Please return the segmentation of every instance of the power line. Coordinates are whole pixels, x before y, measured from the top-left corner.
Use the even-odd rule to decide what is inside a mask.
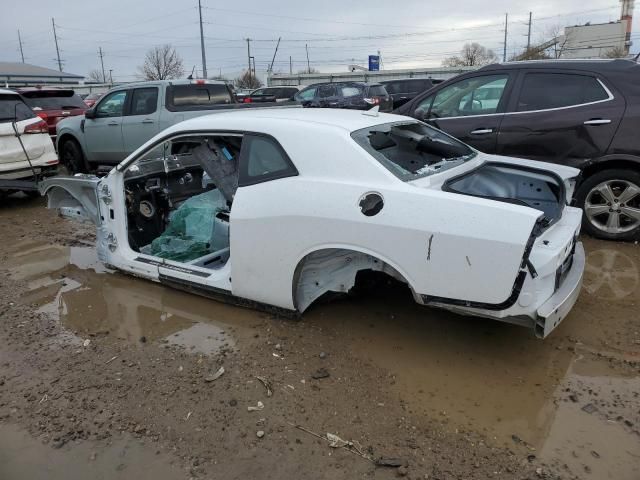
[[[22,63],[25,63],[23,49],[22,40],[20,35],[20,31],[18,28],[18,36],[20,52],[21,55]]]
[[[56,31],[56,27],[55,23],[54,18],[52,18],[52,22],[53,32],[56,50],[57,58],[57,62],[59,67],[59,71],[62,72],[62,64],[58,45],[58,41]]]
[[[207,72],[206,59],[204,41],[203,25],[202,18],[202,11],[201,0],[198,0],[199,22],[200,31],[201,49],[202,60],[203,78],[207,79]]]

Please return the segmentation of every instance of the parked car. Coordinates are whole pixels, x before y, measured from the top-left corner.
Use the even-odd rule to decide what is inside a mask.
[[[296,87],[265,87],[255,90],[243,98],[243,103],[268,102],[278,102],[293,101],[295,94],[300,90]]]
[[[12,90],[0,89],[0,196],[19,191],[24,191],[30,193],[37,193],[37,180],[57,173],[58,160],[52,143],[49,137],[47,124],[32,111],[19,94]]]
[[[103,95],[103,93],[90,93],[84,97],[83,100],[88,109],[89,108],[92,107]]]
[[[397,108],[414,98],[419,94],[433,87],[434,85],[433,80],[426,78],[412,78],[410,79],[403,79],[384,81],[380,82],[385,88],[391,97],[393,102],[393,109]]]
[[[204,116],[174,125],[143,145],[103,178],[83,176],[47,180],[40,190],[49,197],[49,207],[63,207],[60,214],[96,222],[99,258],[117,269],[188,291],[294,315],[304,313],[314,301],[329,292],[346,293],[354,287],[361,272],[383,272],[408,285],[417,303],[528,326],[540,337],[546,337],[568,313],[579,295],[585,260],[582,244],[577,241],[581,219],[581,209],[568,206],[579,170],[565,166],[484,154],[437,130],[408,117],[332,109],[317,110],[292,108],[248,111]]]
[[[367,110],[372,108],[378,105],[380,112],[389,112],[393,109],[391,98],[381,84],[370,84],[359,82],[338,82],[336,83],[327,83],[315,84],[307,87],[296,94],[294,99],[302,104],[303,107],[336,108]]]
[[[640,65],[630,60],[570,60],[516,62],[489,66],[456,77],[419,96],[396,111],[426,121],[484,152],[540,160],[580,168],[583,176],[575,194],[575,203],[584,210],[583,226],[586,232],[601,239],[628,240],[640,237],[640,138],[638,134],[640,122]]]
[[[146,141],[169,126],[189,118],[230,109],[259,107],[259,104],[238,104],[230,89],[224,82],[199,80],[167,80],[135,83],[123,85],[110,90],[90,109],[84,115],[68,119],[59,124],[57,144],[60,160],[71,172],[89,172],[104,167],[108,169],[117,164]]]
[[[16,89],[24,98],[26,102],[36,114],[46,122],[48,126],[48,130],[52,140],[55,144],[57,133],[57,126],[58,122],[65,118],[84,114],[87,107],[80,96],[71,89],[66,89],[55,87],[24,87]]]

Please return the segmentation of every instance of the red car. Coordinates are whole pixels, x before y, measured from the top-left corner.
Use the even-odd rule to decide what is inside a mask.
[[[91,93],[86,96],[85,96],[83,100],[87,107],[89,108],[93,106],[104,94],[102,93]]]
[[[52,87],[24,87],[16,89],[23,97],[28,106],[41,118],[47,123],[49,133],[55,145],[56,131],[56,127],[58,122],[63,119],[72,116],[84,114],[87,107],[79,95],[78,95],[71,89],[67,89]]]

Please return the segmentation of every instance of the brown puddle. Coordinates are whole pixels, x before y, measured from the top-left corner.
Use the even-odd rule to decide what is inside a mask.
[[[587,239],[588,263],[582,296],[571,314],[549,338],[539,341],[526,329],[493,321],[459,316],[443,311],[422,308],[412,303],[409,293],[401,288],[390,291],[376,291],[366,299],[357,299],[315,308],[306,317],[306,321],[333,328],[340,344],[390,372],[394,379],[381,378],[382,382],[396,381],[394,386],[413,412],[445,420],[452,430],[466,429],[483,432],[496,442],[560,465],[568,464],[572,471],[588,478],[640,479],[640,397],[640,374],[610,366],[608,358],[639,361],[640,357],[640,317],[637,312],[640,290],[639,276],[640,254],[636,245],[603,242]],[[588,391],[595,392],[596,400],[615,407],[587,414],[582,408],[593,400]],[[568,399],[573,391],[577,396],[577,402]],[[625,425],[624,420],[631,421],[632,427]]]
[[[213,302],[209,300],[170,289],[154,283],[109,271],[98,261],[94,248],[36,244],[26,246],[10,259],[8,266],[13,278],[27,280],[30,290],[20,299],[21,303],[34,305],[38,311],[59,319],[66,328],[83,338],[92,335],[108,334],[112,337],[134,344],[146,341],[159,341],[182,347],[190,353],[212,354],[224,349],[234,349],[236,344],[236,336],[245,337],[249,335],[250,324],[255,322],[255,316],[252,312]]]
[[[640,320],[636,310],[640,295],[638,246],[587,240],[588,262],[583,293],[572,313],[548,339],[538,341],[529,330],[493,321],[464,317],[415,305],[406,290],[393,286],[363,297],[313,307],[303,321],[332,332],[335,351],[346,349],[393,374],[393,387],[415,415],[425,415],[446,420],[449,429],[481,431],[495,442],[551,462],[559,462],[588,478],[640,479],[639,391],[640,375],[610,365],[607,359],[640,360]],[[243,339],[249,337],[259,313],[172,290],[153,283],[108,271],[96,260],[94,248],[36,245],[29,245],[10,261],[12,276],[29,280],[31,290],[20,300],[54,316],[79,336],[109,331],[111,336],[136,345],[143,336],[149,341],[163,341],[199,353],[214,353],[221,348],[243,348]],[[581,409],[594,399],[603,403],[596,412],[588,413]],[[379,381],[389,383],[392,379],[384,377]],[[577,400],[568,400],[571,393]]]
[[[37,479],[58,480],[84,480],[88,479],[121,480],[136,478],[151,478],[159,480],[176,480],[186,478],[180,468],[155,454],[155,449],[149,445],[144,445],[126,434],[104,442],[81,442],[56,450],[32,437],[29,433],[14,425],[0,423],[0,478],[8,480],[33,480]]]

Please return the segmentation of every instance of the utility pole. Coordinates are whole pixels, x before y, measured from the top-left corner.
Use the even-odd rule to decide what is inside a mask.
[[[99,55],[101,63],[102,75],[102,82],[105,83],[106,83],[106,78],[104,66],[103,57],[103,53],[101,47],[99,47]]]
[[[199,16],[200,35],[201,45],[202,64],[203,78],[206,79],[207,77],[207,71],[206,60],[204,40],[203,30],[202,15],[202,11],[201,0],[198,0]]]
[[[114,70],[110,69],[109,68],[110,80],[110,84],[112,88],[113,86],[113,82],[112,71]]]
[[[506,62],[507,56],[507,46],[508,26],[508,13],[506,13],[505,16],[505,22],[504,39],[503,60],[503,62]]]
[[[22,40],[21,42],[21,37],[19,29],[18,30],[18,35],[20,52],[22,60],[22,63],[25,63],[23,49]]]
[[[57,62],[59,67],[59,71],[62,72],[62,62],[60,58],[60,55],[58,43],[54,18],[52,18],[52,22],[54,38],[57,56]]]
[[[246,39],[247,45],[248,65],[249,79],[251,79],[251,60],[250,47],[250,43],[251,39],[249,38]]]
[[[290,75],[292,75],[292,59],[291,55],[289,59],[290,67]]]
[[[305,44],[306,53],[308,68],[308,74],[310,74],[311,73],[310,68],[309,56],[308,49],[308,44]]]
[[[272,61],[269,67],[269,72],[272,72],[273,68],[273,66],[281,39],[281,37],[279,37],[277,43],[272,60]]]
[[[528,32],[527,37],[527,50],[531,49],[530,48],[531,42],[531,38],[532,18],[532,12],[529,12]]]

